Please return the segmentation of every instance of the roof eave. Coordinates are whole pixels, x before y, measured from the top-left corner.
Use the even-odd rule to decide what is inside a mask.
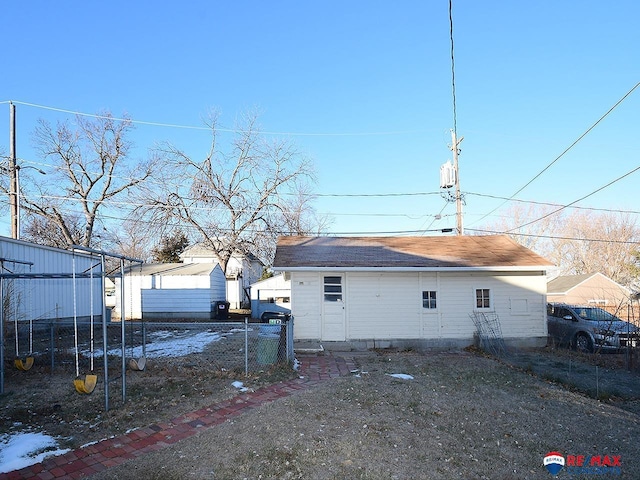
[[[539,271],[547,271],[552,266],[496,266],[474,267],[470,266],[448,267],[350,267],[337,266],[317,267],[304,266],[296,267],[279,267],[273,266],[272,270],[276,272],[324,272],[328,271],[335,272],[411,272],[469,272],[467,271],[494,272],[501,271],[513,272],[528,271],[526,272]]]

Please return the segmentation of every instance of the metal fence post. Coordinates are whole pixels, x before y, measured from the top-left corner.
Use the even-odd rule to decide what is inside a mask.
[[[105,297],[106,297],[105,280],[106,275],[105,268],[105,254],[100,254],[101,268],[100,286],[102,294],[102,333],[103,337],[102,341],[103,345],[103,366],[104,370],[103,374],[104,382],[104,403],[105,411],[109,411],[109,383],[108,360],[108,338],[107,315],[107,311]]]
[[[245,376],[248,376],[248,319],[249,318],[245,317],[245,367]]]
[[[290,315],[287,328],[287,357],[289,362],[293,363],[295,359],[293,343],[294,331],[294,319],[293,315]]]
[[[55,343],[54,326],[54,322],[50,320],[49,324],[50,330],[50,356],[51,370],[51,374],[55,373],[54,372],[55,364]]]

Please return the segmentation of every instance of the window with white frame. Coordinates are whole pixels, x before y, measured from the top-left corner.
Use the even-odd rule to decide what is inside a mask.
[[[423,308],[428,309],[436,309],[437,307],[436,295],[436,291],[423,291],[422,296]]]
[[[324,284],[324,300],[331,302],[340,302],[343,300],[342,295],[342,277],[338,276],[325,276],[323,286]]]
[[[481,309],[486,310],[491,308],[491,294],[490,289],[475,289],[475,309]]]

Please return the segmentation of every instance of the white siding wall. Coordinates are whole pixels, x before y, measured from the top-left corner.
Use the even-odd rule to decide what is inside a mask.
[[[93,315],[101,316],[104,297],[101,284],[101,265],[98,257],[90,257],[81,253],[74,254],[70,252],[6,238],[0,238],[0,257],[4,259],[4,273],[72,274],[75,259],[75,273],[84,272],[89,273],[93,265],[93,295],[91,294],[90,279],[77,278],[75,282],[75,312],[78,318],[87,318],[93,309]],[[74,312],[74,283],[72,279],[44,279],[8,279],[3,282],[4,293],[9,302],[9,316],[5,320],[12,320],[16,315],[19,320],[30,318],[39,320],[73,318]],[[26,262],[33,262],[32,266],[14,263],[7,260],[18,260]]]
[[[291,274],[291,307],[294,318],[294,339],[320,339],[321,331],[320,325],[321,315],[322,285],[320,281],[320,276],[316,273],[295,272]]]
[[[421,338],[422,334],[420,318],[417,278],[416,274],[402,273],[374,274],[367,273],[347,273],[346,279],[345,305],[347,312],[347,339],[386,339],[390,338],[403,339]]]
[[[497,313],[500,321],[503,337],[508,338],[546,337],[546,276],[539,274],[530,274],[478,272],[446,273],[433,272],[409,273],[396,273],[346,272],[345,277],[345,297],[347,340],[407,339],[472,339],[476,328],[472,317],[475,307],[475,289],[490,289],[492,305],[489,311]],[[293,272],[291,278],[292,310],[295,320],[295,339],[321,339],[322,272]],[[437,309],[423,309],[422,300],[422,291],[431,291],[437,292]]]
[[[220,266],[218,264],[212,273],[211,272],[210,278],[210,282],[209,286],[211,293],[211,301],[223,301],[227,300],[226,297],[226,280],[225,275]]]
[[[218,264],[210,275],[127,275],[125,279],[125,318],[130,319],[141,319],[143,311],[143,290],[157,290],[161,293],[147,295],[144,305],[145,311],[149,307],[154,312],[159,312],[157,308],[152,306],[151,301],[163,297],[163,291],[173,298],[180,298],[180,294],[171,291],[187,289],[199,290],[201,299],[197,303],[203,314],[210,311],[210,303],[217,301],[224,301],[226,297],[226,287],[225,276]],[[120,296],[120,278],[115,278],[116,290],[116,305],[113,312],[113,318],[120,318],[121,307]],[[184,311],[194,311],[190,309]]]
[[[210,279],[209,275],[153,275],[151,278],[151,288],[156,289],[208,289],[210,285]]]
[[[241,292],[241,281],[238,279],[226,279],[226,296],[227,300],[230,304],[230,308],[236,309],[240,308],[241,300],[242,297]]]
[[[124,317],[127,319],[142,319],[141,289],[150,289],[152,285],[152,276],[126,275],[124,284],[125,288],[124,301]],[[121,278],[116,277],[114,282],[116,290],[116,302],[112,315],[113,320],[121,318],[122,307],[121,284]]]
[[[145,316],[149,314],[169,317],[176,316],[172,314],[200,317],[210,317],[211,298],[207,291],[203,291],[203,289],[186,289],[142,289],[142,305]]]

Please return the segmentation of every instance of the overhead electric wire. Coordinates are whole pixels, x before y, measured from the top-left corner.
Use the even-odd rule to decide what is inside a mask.
[[[169,128],[210,131],[213,127],[203,126],[186,125],[149,121],[137,120],[130,118],[122,118],[106,115],[92,114],[78,111],[13,100],[8,101],[0,101],[0,103],[12,103],[30,107],[44,109],[57,112],[100,119],[108,119],[120,122],[127,122],[132,124],[136,124]],[[411,130],[368,132],[294,132],[263,131],[261,130],[254,133],[264,135],[295,136],[317,136],[321,137],[326,136],[344,137],[355,136],[387,136],[402,135],[423,134],[425,130]],[[231,133],[246,133],[246,130],[225,128],[215,126],[215,130],[220,132]]]
[[[546,171],[559,160],[575,146],[612,112],[635,90],[640,86],[640,82],[638,82],[605,113],[559,155],[523,186],[519,189],[506,200],[474,223],[476,223],[482,220],[503,206],[507,201],[512,199],[537,179]]]
[[[609,208],[588,207],[571,205],[565,205],[556,203],[535,201],[533,200],[528,200],[516,199],[494,195],[471,192],[464,192],[466,195],[483,197],[528,204],[545,206],[558,207],[571,208],[579,210],[595,211],[599,211],[613,213],[617,213],[640,214],[640,210],[613,209]]]
[[[513,198],[521,192],[560,159],[589,133],[629,96],[640,85],[639,81],[627,93],[556,158],[521,188],[510,197],[506,198],[504,202],[475,222],[477,223],[500,208],[508,201],[520,201]],[[210,130],[210,127],[203,127],[125,119],[120,119],[107,116],[103,116],[25,102],[13,101],[14,103],[36,108],[41,108],[65,113],[98,118],[108,118],[119,121],[127,121],[140,124],[155,126],[201,130]],[[389,135],[416,133],[420,131],[398,131],[395,132],[332,133],[305,133],[283,132],[256,132],[261,134],[315,136],[356,136]],[[452,0],[449,0],[450,37],[451,43],[451,61],[454,132],[457,128],[456,97],[454,58],[453,25],[452,12]],[[393,197],[431,195],[437,194],[439,192],[419,192],[413,193],[357,194],[309,194],[316,197]],[[585,207],[573,207],[574,204],[606,188],[612,184],[633,173],[640,168],[640,166],[606,185],[591,193],[540,218],[510,230],[509,232],[526,226],[541,220],[566,208],[587,208]],[[242,130],[216,128],[221,131],[232,132],[238,132]],[[10,101],[0,101],[0,104],[10,103]],[[627,213],[638,213],[633,210]],[[531,201],[529,203],[540,203]],[[594,208],[590,210],[599,210]]]
[[[603,186],[582,197],[547,214],[539,218],[505,231],[504,233],[509,233],[514,231],[520,229],[542,220],[563,210],[568,207],[585,199],[599,192],[615,183],[639,170],[640,170],[640,166],[633,169],[625,174],[615,179]]]
[[[522,233],[515,234],[523,237],[542,238],[556,240],[583,241],[587,242],[604,243],[622,244],[637,245],[638,241],[628,240],[597,239],[591,238],[582,238],[568,237],[556,235],[527,234]],[[504,232],[496,231],[492,230],[478,229],[469,229],[469,230],[482,233],[499,234],[504,234]]]

